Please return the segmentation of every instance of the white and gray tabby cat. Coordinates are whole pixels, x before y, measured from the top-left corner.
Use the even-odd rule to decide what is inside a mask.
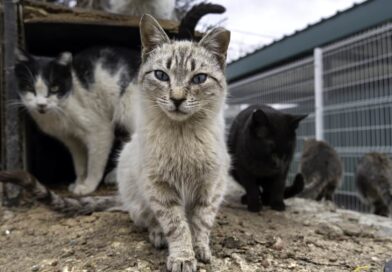
[[[134,90],[132,104],[135,111],[135,133],[130,142],[126,144],[120,155],[117,176],[121,201],[135,223],[148,229],[150,239],[154,246],[159,248],[168,245],[169,251],[166,268],[174,272],[196,271],[197,259],[204,262],[210,262],[211,252],[209,245],[209,235],[224,193],[230,164],[230,160],[224,137],[224,118],[223,113],[227,90],[224,72],[227,51],[231,33],[223,28],[215,28],[204,36],[198,43],[187,41],[171,41],[155,19],[147,15],[141,19],[142,62],[137,79],[137,86]],[[85,214],[115,206],[119,201],[114,197],[95,197],[67,198],[59,196],[42,185],[31,175],[23,171],[2,171],[0,175],[0,182],[9,182],[21,185],[38,200],[52,209],[69,214]]]
[[[95,48],[78,53],[73,60],[71,53],[66,52],[62,53],[56,58],[34,57],[21,50],[16,50],[17,62],[15,68],[15,73],[19,87],[19,95],[22,102],[42,131],[56,138],[66,145],[71,153],[77,178],[75,182],[70,185],[70,190],[77,195],[84,195],[94,191],[102,178],[114,138],[114,126],[124,118],[123,106],[128,101],[130,93],[128,89],[132,87],[131,81],[134,76],[139,58],[138,53],[120,48]],[[129,125],[128,121],[123,123]]]
[[[159,248],[167,244],[169,249],[169,255],[166,268],[170,271],[196,271],[196,258],[207,263],[211,257],[209,245],[209,235],[218,209],[224,193],[230,161],[224,138],[224,119],[223,112],[227,90],[224,72],[226,55],[230,37],[230,32],[222,28],[215,28],[204,36],[199,43],[184,41],[171,41],[154,18],[147,15],[141,19],[142,63],[138,77],[138,88],[135,94],[134,104],[137,117],[135,131],[131,142],[125,145],[120,155],[117,173],[120,195],[135,224],[148,228],[150,239],[154,246]]]

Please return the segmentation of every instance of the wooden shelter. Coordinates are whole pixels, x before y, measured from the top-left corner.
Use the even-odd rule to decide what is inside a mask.
[[[121,46],[140,50],[140,42],[138,25],[140,18],[128,16],[110,14],[103,12],[79,9],[75,8],[71,9],[60,5],[50,4],[31,0],[27,1],[3,0],[0,4],[0,41],[3,41],[0,52],[0,169],[25,169],[31,172],[45,183],[52,184],[72,180],[74,174],[71,160],[67,150],[59,142],[40,132],[24,111],[17,107],[11,106],[10,101],[18,100],[17,88],[13,72],[14,62],[14,48],[20,46],[35,55],[44,56],[54,56],[63,51],[77,52],[92,46]],[[17,187],[8,184],[0,188],[0,198],[4,204],[11,205],[19,204],[20,193]],[[163,20],[159,22],[171,37],[176,34],[178,22]]]

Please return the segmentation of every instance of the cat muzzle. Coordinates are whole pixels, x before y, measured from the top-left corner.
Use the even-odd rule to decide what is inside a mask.
[[[47,109],[47,106],[45,105],[39,104],[41,105],[37,105],[37,111],[42,114],[46,113]]]

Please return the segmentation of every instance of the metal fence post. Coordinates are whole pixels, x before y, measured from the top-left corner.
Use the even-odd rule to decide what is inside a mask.
[[[314,81],[315,87],[314,85],[315,95],[315,132],[317,140],[323,140],[324,138],[323,109],[323,54],[321,48],[314,48]]]

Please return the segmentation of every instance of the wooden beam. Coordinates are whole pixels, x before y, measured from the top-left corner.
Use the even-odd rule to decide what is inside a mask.
[[[27,24],[32,23],[57,23],[80,24],[100,25],[111,26],[139,27],[140,17],[136,16],[129,16],[116,14],[112,14],[107,12],[77,8],[69,8],[61,5],[46,3],[30,0],[23,1],[24,11],[23,21]],[[167,31],[177,33],[179,22],[170,20],[158,20],[162,27]]]
[[[4,11],[3,18],[3,55],[4,87],[2,95],[3,111],[3,125],[4,131],[3,135],[4,163],[3,167],[7,169],[23,169],[23,147],[22,143],[23,135],[22,124],[18,109],[17,107],[7,107],[8,102],[18,99],[16,88],[17,88],[13,70],[15,61],[14,52],[15,47],[18,45],[18,8],[15,0],[3,0],[3,7]],[[14,185],[6,184],[3,189],[3,197],[2,202],[6,205],[15,205],[19,204],[20,196],[20,188]]]

